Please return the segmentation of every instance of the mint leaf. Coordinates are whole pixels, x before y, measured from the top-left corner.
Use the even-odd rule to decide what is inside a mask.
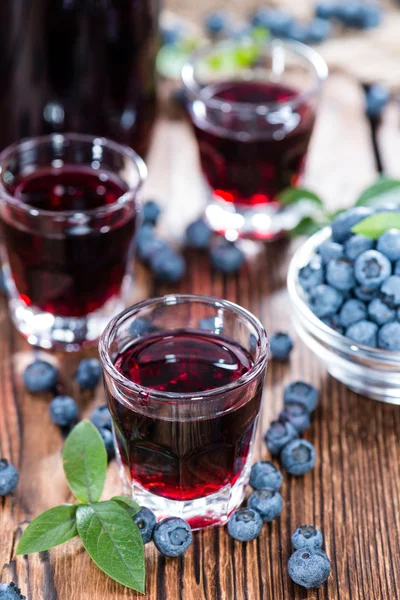
[[[353,226],[352,232],[356,234],[360,234],[375,240],[387,230],[393,228],[400,230],[400,211],[398,212],[383,212],[376,214],[370,216]]]
[[[356,206],[368,206],[375,207],[380,205],[383,203],[391,201],[400,202],[400,180],[381,177],[380,179],[362,192],[356,203]]]
[[[31,522],[23,534],[20,540],[16,551],[17,555],[21,555],[45,551],[64,543],[78,535],[76,520],[77,505],[66,505],[58,506],[44,512]]]
[[[289,187],[284,190],[278,195],[278,199],[281,204],[285,205],[289,205],[297,203],[303,200],[308,200],[320,207],[323,207],[323,203],[321,199],[314,193],[309,190],[302,188]]]
[[[140,511],[141,507],[141,506],[130,498],[125,496],[114,496],[111,500],[118,503],[123,508],[127,511],[130,516],[133,517],[136,513]]]
[[[68,436],[63,449],[63,465],[67,481],[72,492],[81,502],[88,503],[98,502],[104,487],[107,468],[107,455],[103,441],[96,427],[89,420],[82,420],[71,432]]]
[[[145,571],[144,548],[139,531],[132,519],[120,505],[113,501],[107,501],[87,506],[79,506],[77,513],[77,525],[79,534],[86,550],[98,567],[114,580],[130,588],[144,593],[145,587]]]

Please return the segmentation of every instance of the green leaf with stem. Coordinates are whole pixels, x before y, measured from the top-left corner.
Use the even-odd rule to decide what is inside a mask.
[[[400,230],[400,212],[382,212],[380,213],[374,214],[366,218],[358,223],[352,228],[352,232],[356,234],[360,234],[375,240],[379,238],[383,233],[389,229],[395,228]]]
[[[400,180],[383,177],[381,177],[373,184],[364,190],[356,202],[356,206],[362,206],[377,207],[383,204],[393,202],[400,203]]]
[[[130,498],[125,496],[114,496],[111,500],[118,503],[123,508],[133,517],[136,513],[140,511],[141,507],[141,506]]]
[[[58,506],[44,512],[31,522],[25,530],[20,540],[16,551],[17,555],[22,555],[37,552],[43,552],[68,541],[78,535],[76,520],[76,514],[78,505],[72,505],[67,504]]]
[[[322,200],[313,192],[304,188],[288,187],[281,192],[278,197],[279,202],[284,205],[291,205],[300,202],[304,200],[308,200],[316,205],[321,208],[324,206]]]

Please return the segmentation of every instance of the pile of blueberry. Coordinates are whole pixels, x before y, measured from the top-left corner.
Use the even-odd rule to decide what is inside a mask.
[[[26,598],[21,592],[20,588],[18,588],[14,582],[9,583],[0,583],[0,600],[26,600]]]
[[[400,231],[396,229],[387,229],[375,240],[363,235],[353,233],[352,228],[358,223],[374,213],[373,209],[365,207],[355,207],[337,216],[332,223],[332,235],[330,239],[322,243],[308,264],[299,270],[299,282],[305,293],[308,304],[315,315],[331,328],[357,343],[374,348],[378,347],[385,350],[400,351]]]

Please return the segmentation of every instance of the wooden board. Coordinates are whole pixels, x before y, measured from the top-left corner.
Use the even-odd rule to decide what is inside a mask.
[[[282,492],[285,506],[281,519],[264,527],[260,539],[245,545],[232,541],[223,527],[195,534],[192,547],[183,558],[167,560],[159,555],[151,543],[146,548],[147,574],[146,600],[400,600],[400,408],[375,402],[351,392],[330,377],[298,339],[289,364],[270,363],[260,423],[261,434],[280,409],[284,384],[301,377],[319,387],[322,400],[306,438],[315,444],[318,456],[315,469],[302,479],[285,477]],[[120,600],[141,597],[108,579],[93,565],[78,540],[39,556],[15,559],[14,552],[24,523],[45,509],[71,499],[61,469],[62,438],[58,429],[50,423],[48,412],[49,396],[31,396],[21,385],[21,372],[36,354],[12,328],[4,299],[0,307],[0,455],[10,459],[21,471],[21,481],[14,495],[0,501],[0,580],[16,580],[29,600]],[[308,164],[306,182],[326,197],[331,207],[345,205],[377,174],[368,124],[362,115],[362,93],[354,80],[339,74],[332,76],[325,89]],[[156,288],[144,268],[138,266],[135,299],[168,291],[208,293],[235,301],[257,314],[270,332],[280,329],[292,331],[289,306],[285,288],[287,265],[296,245],[283,242],[257,248],[238,277],[226,279],[212,272],[206,259],[191,253],[187,277],[177,286]],[[201,211],[203,202],[195,145],[188,125],[182,120],[169,121],[163,116],[157,125],[152,153],[149,158],[151,176],[146,191],[159,197],[165,208],[162,229],[178,242],[186,222]],[[332,574],[325,588],[308,592],[294,585],[288,577],[286,565],[291,552],[290,536],[296,526],[312,522],[323,530],[328,554],[332,561]],[[104,400],[103,392],[79,394],[71,379],[81,356],[50,355],[38,352],[61,367],[65,391],[78,398],[82,415],[89,415],[94,406]],[[393,106],[378,137],[381,145],[389,144],[386,156],[399,144],[400,132],[393,126]],[[116,465],[110,465],[104,498],[118,492],[120,487]],[[255,459],[268,456],[260,434],[256,446]],[[394,157],[386,162],[395,171]]]

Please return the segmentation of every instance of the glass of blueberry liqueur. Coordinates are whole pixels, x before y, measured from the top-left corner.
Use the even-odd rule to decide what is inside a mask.
[[[184,518],[196,529],[224,523],[232,512],[242,502],[249,475],[252,451],[263,390],[268,354],[268,342],[266,333],[260,322],[246,310],[230,302],[202,296],[170,295],[148,300],[125,311],[111,321],[100,339],[100,356],[103,366],[106,392],[112,417],[117,453],[124,479],[131,487],[133,495],[139,503],[152,509],[158,517],[177,516]]]
[[[132,282],[132,252],[138,212],[136,195],[146,175],[146,167],[141,158],[131,149],[105,139],[77,134],[54,134],[46,137],[27,139],[4,150],[0,156],[0,217],[3,235],[2,244],[3,269],[12,319],[17,328],[31,344],[50,349],[75,350],[97,341],[107,322],[128,304],[127,295]]]
[[[297,185],[300,181],[315,120],[316,107],[322,84],[327,75],[327,68],[323,59],[312,49],[300,43],[275,40],[270,43],[256,43],[249,39],[223,41],[197,51],[181,72],[188,99],[188,110],[197,140],[201,165],[209,193],[209,202],[206,212],[207,218],[214,229],[230,238],[243,237],[268,240],[279,236],[293,225],[293,219],[300,218],[291,207],[284,211],[277,200],[277,196],[285,187]]]

